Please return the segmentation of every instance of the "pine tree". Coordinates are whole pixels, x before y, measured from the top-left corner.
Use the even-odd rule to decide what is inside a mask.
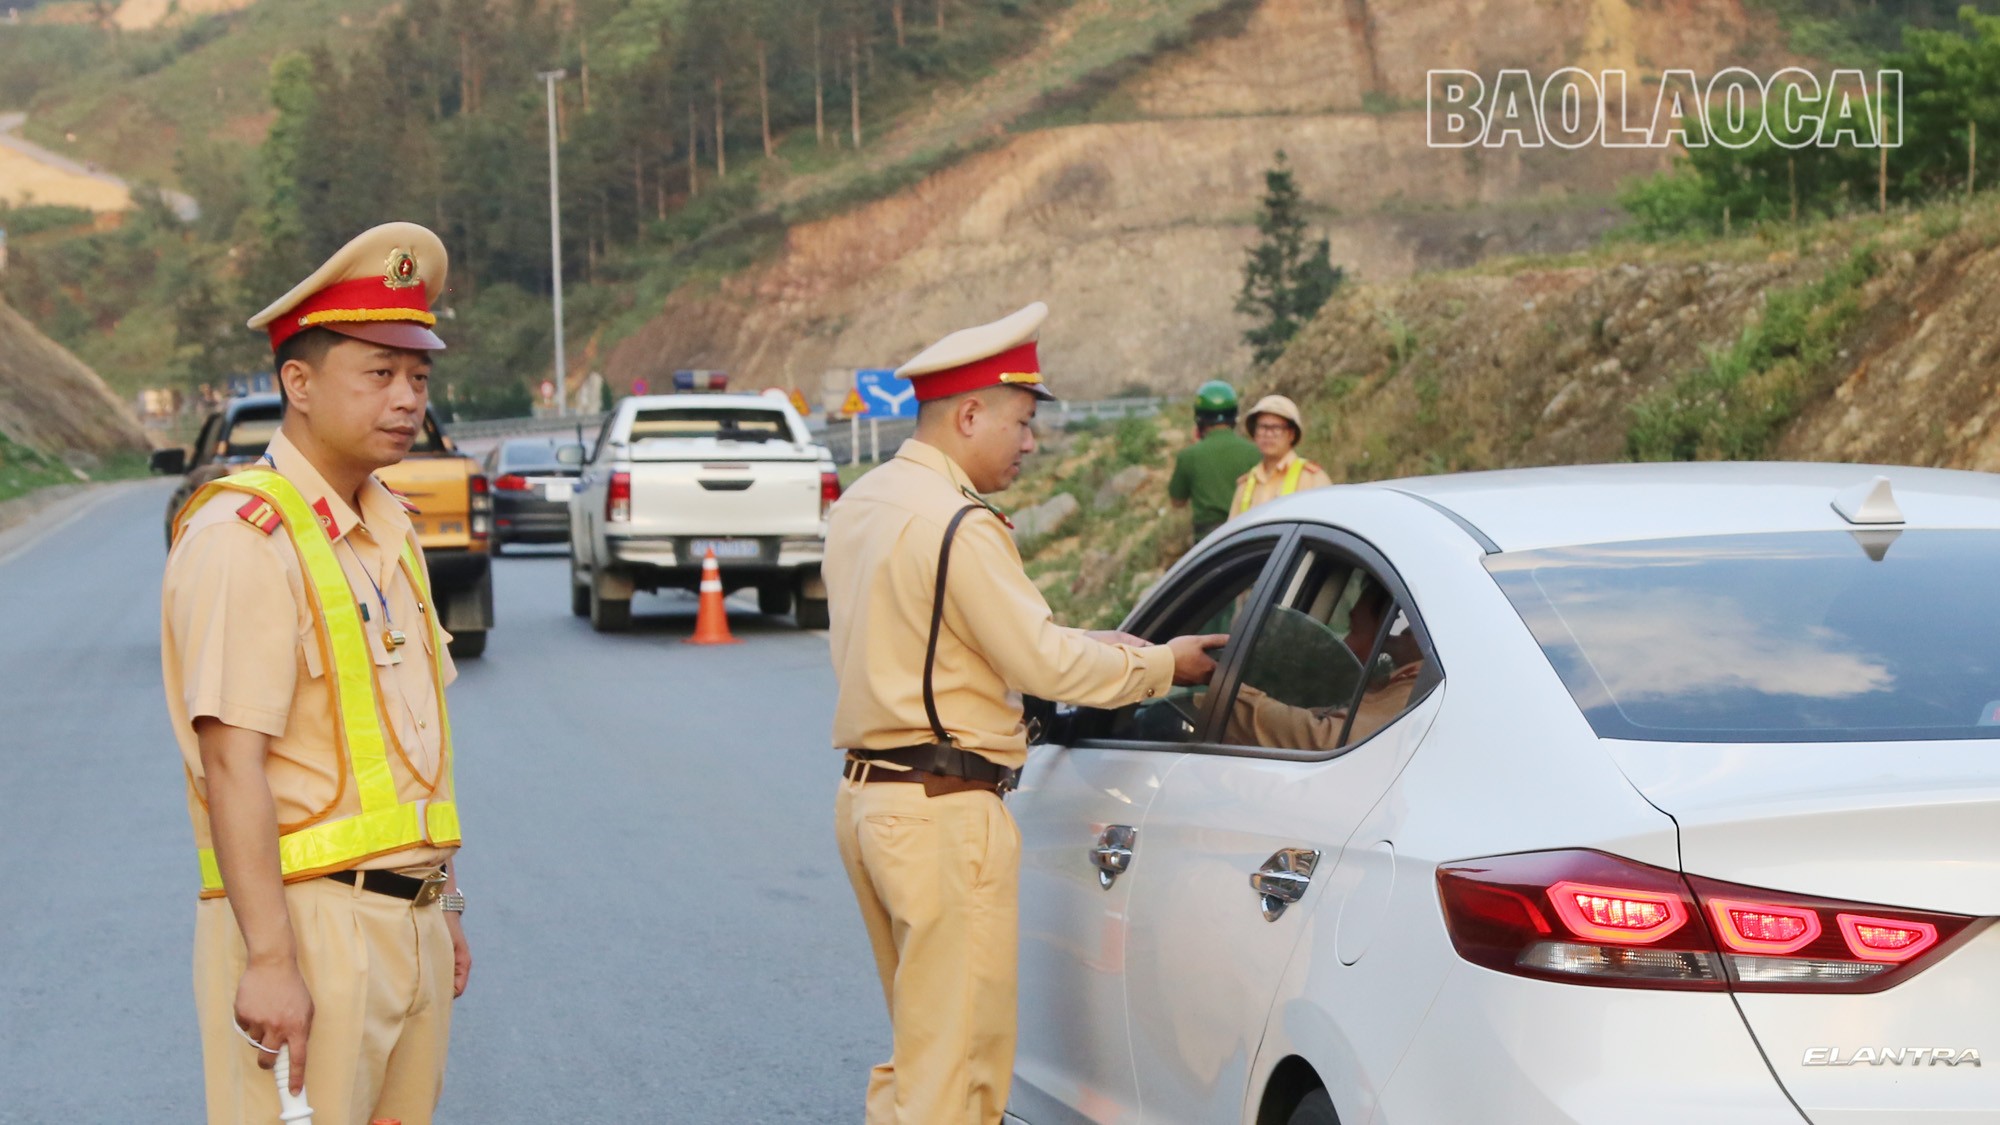
[[[1258,364],[1269,364],[1281,356],[1287,343],[1332,295],[1344,279],[1344,270],[1331,264],[1329,240],[1325,236],[1310,242],[1302,208],[1302,199],[1283,150],[1265,176],[1266,189],[1257,221],[1261,240],[1251,248],[1244,266],[1244,281],[1235,306],[1237,313],[1255,318],[1257,323],[1243,334]]]

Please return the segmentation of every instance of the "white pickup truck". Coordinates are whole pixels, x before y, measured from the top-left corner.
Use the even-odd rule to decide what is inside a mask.
[[[634,590],[698,589],[705,553],[714,551],[726,591],[755,588],[765,614],[794,612],[800,628],[823,629],[829,624],[826,592],[821,576],[827,512],[841,491],[831,452],[813,444],[803,421],[789,403],[775,396],[686,394],[632,397],[622,401],[604,423],[570,499],[572,610],[602,632],[629,629]]]

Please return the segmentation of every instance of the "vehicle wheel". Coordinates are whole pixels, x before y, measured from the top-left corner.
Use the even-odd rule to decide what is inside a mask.
[[[572,554],[570,587],[571,597],[571,613],[577,617],[588,617],[590,613],[590,590],[577,567],[574,556]]]
[[[588,589],[588,608],[591,625],[595,631],[603,633],[629,631],[631,624],[631,603],[629,599],[615,600],[602,597],[593,581]]]
[[[1340,1125],[1328,1092],[1322,1088],[1309,1093],[1293,1111],[1288,1120],[1288,1125]]]
[[[758,602],[760,613],[773,616],[782,615],[791,610],[791,591],[782,585],[764,585],[758,587]]]
[[[795,618],[799,628],[807,630],[824,630],[830,628],[830,613],[827,599],[799,598]]]
[[[488,631],[482,630],[466,632],[454,635],[448,646],[451,655],[456,659],[474,659],[482,656],[487,646]]]

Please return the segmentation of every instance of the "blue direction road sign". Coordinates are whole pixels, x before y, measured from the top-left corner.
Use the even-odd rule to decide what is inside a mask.
[[[899,378],[890,369],[864,369],[857,371],[857,387],[868,405],[868,415],[872,418],[914,418],[918,412],[914,388],[908,380]]]

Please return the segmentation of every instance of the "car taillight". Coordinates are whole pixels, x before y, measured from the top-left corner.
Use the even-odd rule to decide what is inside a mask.
[[[1601,986],[1756,992],[1872,992],[1884,989],[1932,964],[1972,930],[1975,918],[1864,905],[1776,892],[1691,876],[1594,851],[1570,850],[1511,855],[1439,866],[1437,880],[1447,928],[1458,954],[1475,964],[1511,974]]]
[[[522,492],[529,491],[531,486],[524,476],[517,474],[510,473],[501,476],[494,481],[493,486],[495,490],[503,492]]]
[[[611,474],[607,489],[605,519],[609,522],[629,522],[631,515],[631,474],[626,471],[617,471]]]
[[[469,515],[469,536],[475,540],[488,538],[491,530],[492,504],[488,478],[483,475],[474,473],[468,479]]]
[[[841,488],[838,472],[828,471],[821,474],[821,519],[826,518],[830,508],[841,496]]]

